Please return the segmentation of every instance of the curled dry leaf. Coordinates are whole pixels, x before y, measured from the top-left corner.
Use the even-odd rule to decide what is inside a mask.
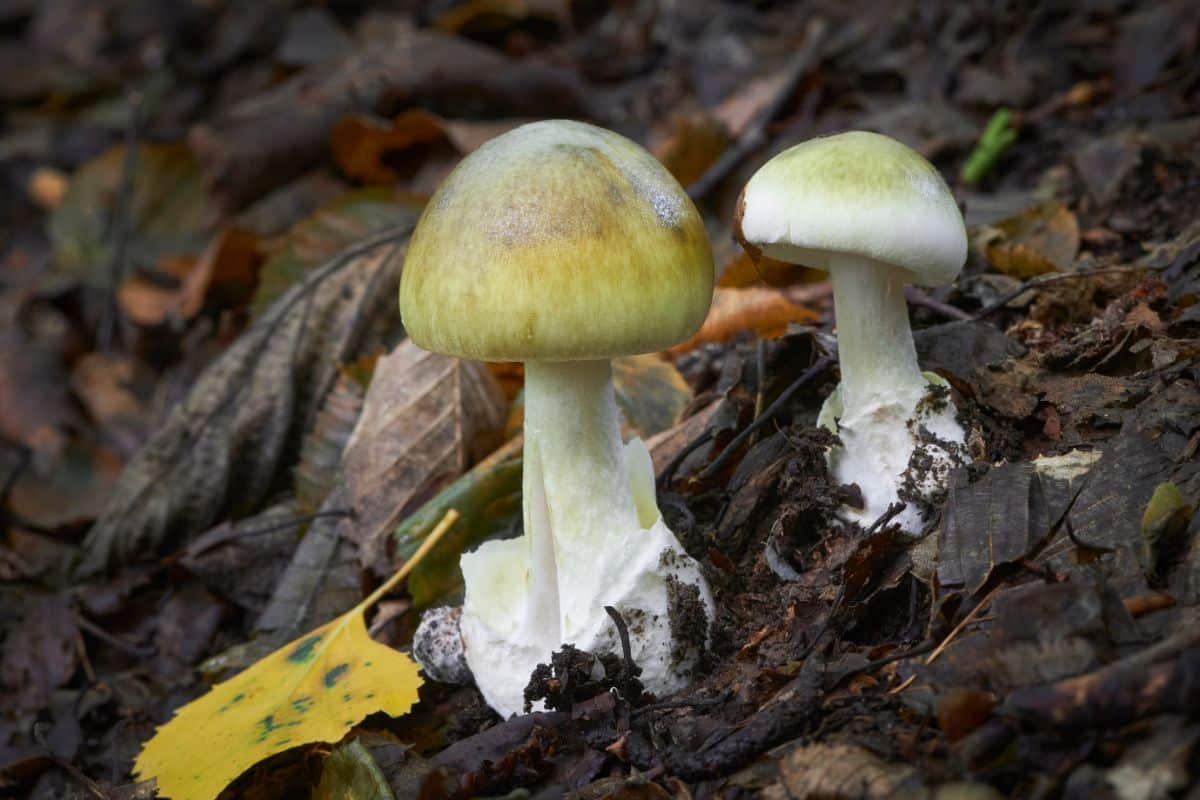
[[[126,467],[105,510],[84,541],[83,574],[92,574],[140,559],[155,558],[167,547],[179,547],[223,518],[258,508],[280,479],[337,375],[337,365],[352,358],[371,319],[385,306],[390,312],[409,224],[345,250],[284,294],[259,320],[205,370],[182,403]]]
[[[118,290],[118,299],[125,314],[136,323],[149,326],[161,324],[171,318],[189,319],[199,312],[210,295],[218,292],[229,302],[243,301],[248,297],[256,279],[258,268],[262,261],[256,237],[250,232],[228,227],[219,233],[199,257],[185,255],[165,257],[155,266],[158,272],[177,281],[174,285],[164,285],[163,280],[151,280],[136,271],[127,276]]]
[[[364,49],[332,70],[323,65],[306,69],[284,84],[252,98],[209,123],[193,128],[189,139],[203,163],[209,183],[227,204],[234,205],[247,201],[305,171],[323,156],[333,126],[348,114],[402,108],[422,100],[433,103],[434,110],[467,100],[480,115],[597,117],[590,96],[576,74],[565,69],[509,59],[492,48],[434,31],[408,31],[384,43]]]
[[[982,226],[974,234],[975,244],[993,268],[1004,274],[1022,280],[1050,272],[1070,270],[1080,247],[1080,233],[1075,215],[1062,203],[1052,202],[1032,207],[1018,215],[989,226]]]
[[[362,595],[358,550],[354,542],[341,534],[344,518],[331,515],[315,519],[307,530],[273,589],[265,608],[254,625],[261,637],[275,646],[313,627],[327,622],[355,605]],[[328,496],[320,512],[345,512],[348,502],[344,487],[337,485]]]
[[[341,171],[350,178],[372,184],[391,184],[410,177],[430,158],[448,159],[455,151],[444,123],[438,116],[422,109],[411,109],[388,121],[361,114],[351,115],[338,122],[331,134],[332,155]]]
[[[393,119],[387,120],[364,114],[354,114],[341,119],[332,131],[330,143],[334,159],[341,171],[350,178],[370,184],[391,184],[411,178],[419,173],[426,176],[413,191],[426,188],[423,184],[436,182],[429,177],[440,179],[458,157],[474,150],[487,140],[521,124],[524,120],[503,120],[487,122],[467,122],[447,120],[422,108],[405,110]]]
[[[378,360],[362,413],[343,454],[342,471],[355,518],[347,523],[365,565],[382,565],[387,556],[387,542],[400,521],[497,445],[507,408],[497,382],[482,364],[427,352],[406,339],[394,351]]]
[[[682,185],[689,186],[699,179],[717,159],[729,144],[729,136],[723,124],[706,111],[699,111],[688,114],[678,114],[671,120],[669,133],[653,148],[653,153]]]
[[[614,358],[612,364],[614,390],[623,425],[624,437],[639,436],[645,439],[673,426],[692,399],[692,389],[673,364],[653,354]]]
[[[777,337],[783,334],[790,323],[810,323],[819,319],[819,314],[807,306],[793,301],[785,291],[769,288],[751,288],[737,289],[718,288],[714,290],[713,302],[706,319],[699,332],[691,338],[669,349],[670,354],[684,353],[704,343],[727,341],[743,331],[752,331],[763,337]]]
[[[819,270],[806,268],[777,260],[760,253],[756,261],[744,249],[738,248],[736,254],[729,260],[717,281],[718,287],[735,288],[760,287],[764,285],[772,287],[781,287],[827,281],[829,273]]]

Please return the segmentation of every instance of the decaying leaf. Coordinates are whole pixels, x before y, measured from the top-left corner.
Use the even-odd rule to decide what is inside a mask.
[[[784,334],[789,323],[812,323],[819,319],[819,314],[805,305],[793,301],[785,291],[769,288],[748,287],[739,289],[715,288],[711,309],[701,329],[691,338],[670,348],[668,352],[674,354],[686,352],[704,343],[725,341],[744,331],[753,331],[760,336],[772,338]]]
[[[182,553],[178,563],[208,587],[252,614],[261,613],[295,549],[304,518],[295,501],[290,498],[272,505],[261,512],[233,523],[222,523],[194,539]]]
[[[612,363],[614,388],[617,403],[622,415],[626,438],[636,435],[646,439],[674,425],[692,398],[691,387],[672,364],[653,354],[615,358]]]
[[[215,207],[202,184],[197,163],[185,146],[144,143],[137,148],[128,207],[130,231],[127,252],[128,263],[153,266],[165,257],[199,254],[216,219]],[[119,191],[125,158],[125,148],[117,146],[82,167],[73,177],[63,202],[51,215],[48,228],[55,255],[55,270],[47,276],[45,288],[53,290],[75,283],[99,286],[109,285],[113,276],[108,269],[112,256],[111,218]]]
[[[962,587],[974,593],[995,567],[1027,555],[1047,532],[1049,524],[1038,478],[1032,465],[1019,463],[997,466],[972,485],[950,488],[938,536],[938,583],[944,586]]]
[[[343,369],[315,419],[312,430],[304,436],[294,476],[294,489],[301,508],[308,513],[315,511],[333,489],[340,475],[342,454],[361,413],[369,379],[366,369],[350,367]]]
[[[804,800],[821,797],[836,797],[848,800],[882,800],[898,796],[900,792],[917,790],[923,783],[920,774],[913,766],[901,763],[888,763],[863,748],[850,744],[814,744],[795,748],[780,761],[780,782],[766,791],[765,796],[773,800]]]
[[[368,189],[343,195],[293,227],[281,249],[270,257],[262,266],[257,289],[250,304],[253,316],[259,317],[282,295],[312,271],[344,249],[353,246],[362,239],[394,227],[414,223],[421,210],[420,202],[396,198],[390,190]]]
[[[335,161],[345,175],[368,184],[390,185],[411,178],[420,173],[423,177],[413,191],[431,189],[429,177],[440,179],[458,157],[472,151],[488,139],[505,132],[525,121],[516,119],[482,123],[447,120],[422,108],[412,108],[401,113],[393,119],[385,120],[363,114],[350,115],[338,122],[331,133],[331,147]]]
[[[500,389],[483,364],[431,353],[406,340],[391,353],[379,359],[364,404],[363,412],[345,448],[342,463],[343,475],[354,517],[350,535],[359,544],[362,563],[376,566],[386,561],[388,541],[400,520],[461,473],[481,455],[493,449],[498,441],[506,410]]]
[[[120,564],[157,556],[164,546],[178,546],[222,519],[257,508],[277,482],[336,377],[338,365],[352,357],[364,330],[378,308],[392,309],[402,247],[409,228],[405,226],[374,237],[342,252],[288,291],[203,373],[183,402],[126,467],[104,512],[85,539],[83,573],[92,574]]]
[[[176,800],[209,800],[249,767],[287,749],[311,742],[335,742],[367,715],[380,711],[395,716],[403,715],[416,701],[421,681],[417,665],[407,655],[371,640],[362,614],[403,578],[456,520],[451,512],[426,539],[426,546],[378,590],[341,617],[294,640],[181,709],[145,744],[134,766],[140,779],[155,778],[161,793]]]
[[[261,258],[257,248],[257,239],[252,233],[235,228],[229,228],[222,231],[199,256],[186,255],[168,256],[159,261],[156,268],[161,275],[178,279],[174,286],[163,285],[162,279],[151,280],[138,273],[129,274],[119,288],[118,299],[125,314],[134,322],[144,325],[158,325],[171,318],[183,320],[193,317],[202,307],[211,290],[221,290],[227,298],[246,299],[254,283]]]
[[[275,585],[265,608],[255,624],[256,630],[271,637],[277,643],[330,620],[354,606],[361,594],[361,585],[358,549],[353,542],[341,534],[341,526],[345,519],[330,512],[346,513],[349,509],[344,487],[336,486],[326,499],[320,510],[330,515],[314,519],[293,553],[290,561]]]
[[[988,262],[999,272],[1021,280],[1046,273],[1071,269],[1080,245],[1080,233],[1075,215],[1062,203],[1047,203],[1029,208],[1020,214],[990,226],[983,226],[975,233],[975,244],[985,255]]]
[[[562,68],[507,58],[496,49],[431,30],[407,30],[361,50],[332,69],[320,64],[192,129],[189,139],[205,167],[207,178],[218,194],[231,204],[251,199],[306,170],[323,156],[332,127],[348,114],[406,107],[420,100],[437,111],[469,96],[474,111],[505,116],[552,115],[598,118],[592,99],[575,73]]]
[[[709,113],[702,111],[676,115],[672,120],[669,133],[653,150],[654,155],[663,163],[681,185],[688,186],[698,180],[728,146],[729,136],[723,124]]]
[[[774,259],[762,254],[758,255],[757,259],[753,258],[742,248],[738,248],[737,252],[726,264],[717,281],[717,286],[724,288],[742,288],[767,286],[774,287],[783,287],[803,283],[816,283],[828,280],[828,273],[821,270],[807,268]]]

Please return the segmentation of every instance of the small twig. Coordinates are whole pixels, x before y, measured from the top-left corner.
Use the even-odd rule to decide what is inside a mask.
[[[85,788],[91,795],[99,800],[111,800],[111,796],[106,792],[94,781],[72,764],[55,753],[46,738],[45,731],[47,723],[39,721],[34,723],[32,730],[32,734],[35,741],[44,751],[46,756],[73,779]]]
[[[630,675],[634,675],[639,671],[636,665],[633,661],[631,653],[631,646],[628,628],[626,623],[622,616],[614,606],[605,606],[604,609],[607,614],[612,620],[617,630],[622,648],[622,656]]]
[[[764,401],[764,390],[766,379],[765,356],[765,340],[760,335],[756,342],[756,362],[757,384],[753,417],[755,420],[761,415]]]
[[[1061,273],[1052,273],[1035,277],[1026,281],[1018,288],[976,311],[969,318],[979,320],[1005,307],[1009,303],[1021,296],[1027,292],[1051,284],[1062,281],[1108,274],[1121,274],[1145,271],[1157,271],[1165,268],[1154,266],[1135,266],[1131,267],[1120,267],[1102,268]]]
[[[706,428],[702,433],[683,447],[662,470],[656,481],[657,487],[660,492],[667,488],[673,480],[675,474],[685,459],[693,453],[698,448],[712,440],[714,436],[713,428]]]
[[[878,658],[870,662],[859,670],[856,670],[849,674],[855,674],[859,672],[870,672],[888,664],[928,653],[937,647],[938,643],[934,641],[926,641],[907,650]]]
[[[897,502],[889,504],[888,508],[863,532],[868,536],[874,534],[889,523],[907,507],[905,503],[897,501]]]
[[[700,199],[709,193],[751,153],[763,145],[767,139],[766,129],[795,91],[804,77],[817,61],[828,25],[824,19],[816,18],[810,21],[806,29],[803,44],[790,63],[785,79],[770,103],[763,107],[756,119],[747,128],[739,139],[735,142],[694,182],[686,189],[692,199]]]
[[[932,664],[969,623],[973,621],[999,590],[1002,585],[997,585],[982,598],[976,605],[950,632],[925,660],[926,665]]]
[[[800,388],[817,377],[833,363],[833,358],[826,356],[819,359],[807,370],[798,377],[766,410],[731,441],[716,459],[709,464],[696,476],[696,480],[705,480],[719,470],[732,455],[761,427],[776,416],[787,404]]]
[[[137,161],[137,143],[139,131],[142,98],[140,92],[133,90],[127,94],[128,111],[124,136],[124,154],[120,179],[115,197],[110,232],[111,251],[107,271],[109,282],[109,294],[105,312],[97,335],[97,349],[105,353],[111,348],[117,329],[117,321],[119,317],[118,292],[123,277],[130,238],[132,233],[132,193]]]
[[[661,701],[635,709],[632,713],[636,717],[646,713],[684,708],[707,708],[717,706],[727,702],[731,695],[728,690],[714,697],[689,699],[685,698]]]
[[[87,651],[86,644],[78,625],[74,633],[74,638],[81,665],[87,678],[89,684],[95,684],[97,681],[97,677]]]
[[[187,556],[195,557],[208,551],[215,547],[233,540],[268,534],[294,527],[323,518],[349,518],[355,516],[353,509],[333,509],[290,518],[269,526],[247,530],[239,530],[233,527],[223,535],[216,537],[211,541],[204,543],[204,546],[194,551],[184,551]]]
[[[95,637],[121,653],[140,660],[152,657],[157,651],[152,647],[141,647],[127,642],[106,631],[77,612],[76,621],[79,628]]]
[[[1113,547],[1088,543],[1080,539],[1075,532],[1073,525],[1069,517],[1065,519],[1064,529],[1068,538],[1077,548],[1085,550],[1091,550],[1102,553],[1112,553],[1117,550]]]
[[[948,319],[965,321],[974,319],[972,314],[957,307],[936,299],[917,287],[911,286],[905,286],[905,293],[906,299],[909,304],[927,309]]]

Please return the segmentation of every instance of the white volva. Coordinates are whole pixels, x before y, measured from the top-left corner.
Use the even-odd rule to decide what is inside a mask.
[[[534,668],[565,643],[593,652],[621,652],[615,627],[603,607],[613,605],[628,622],[633,660],[643,669],[642,681],[650,692],[666,693],[684,686],[703,644],[676,641],[670,625],[670,579],[695,588],[704,613],[711,619],[713,600],[697,566],[662,521],[653,502],[653,474],[644,467],[649,458],[640,439],[622,446],[608,360],[575,362],[529,362],[526,367],[524,491],[524,535],[516,539],[489,542],[463,557],[461,564],[467,589],[461,627],[468,662],[487,702],[503,716],[523,712],[523,691]]]
[[[835,480],[859,485],[864,497],[863,509],[844,508],[842,515],[868,526],[898,500],[908,504],[894,522],[910,533],[921,532],[924,522],[918,500],[931,501],[946,484],[950,468],[964,461],[964,432],[948,399],[939,400],[933,387],[946,388],[939,376],[919,371],[903,290],[906,283],[938,285],[954,281],[966,257],[967,241],[961,216],[944,181],[930,164],[906,146],[877,134],[852,132],[802,143],[776,156],[753,176],[743,192],[738,223],[741,240],[772,258],[830,271],[834,291],[841,383],[820,411],[819,423],[839,434],[843,444],[828,454]]]

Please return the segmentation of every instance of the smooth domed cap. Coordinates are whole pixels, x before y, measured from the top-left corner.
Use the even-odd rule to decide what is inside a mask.
[[[830,252],[854,254],[904,269],[909,282],[927,285],[947,285],[958,275],[967,256],[967,238],[962,216],[947,185],[936,169],[915,151],[894,139],[870,132],[849,132],[800,143],[769,160],[748,182],[739,201],[736,224],[738,241],[775,259],[828,270]]]
[[[524,125],[494,139],[464,159],[446,179],[427,206],[411,238],[401,279],[400,308],[407,332],[417,345],[435,352],[483,360],[584,360],[655,351],[690,337],[702,323],[710,304],[714,274],[711,249],[700,215],[678,182],[645,149],[617,134],[588,124],[555,120]]]

